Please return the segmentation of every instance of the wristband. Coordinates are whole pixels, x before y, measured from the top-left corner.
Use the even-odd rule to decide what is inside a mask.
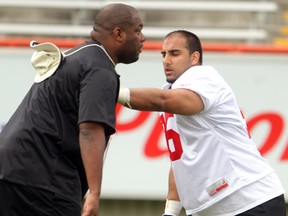
[[[178,216],[181,211],[182,207],[182,205],[180,201],[172,200],[168,200],[167,198],[166,202],[164,215],[163,216],[165,215]]]
[[[130,92],[129,88],[121,87],[120,86],[118,98],[118,103],[123,104],[121,105],[128,106],[130,108],[131,108],[130,101]]]

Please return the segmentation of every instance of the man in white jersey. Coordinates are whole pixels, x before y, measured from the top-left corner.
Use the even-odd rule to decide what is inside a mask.
[[[266,160],[262,157],[251,139],[247,130],[246,122],[239,108],[234,94],[225,81],[212,66],[202,66],[202,53],[201,42],[195,34],[182,30],[169,33],[164,40],[161,53],[163,57],[163,65],[167,83],[161,89],[151,88],[121,88],[120,90],[118,102],[133,109],[151,111],[159,111],[164,130],[171,161],[171,167],[169,177],[169,187],[164,215],[178,216],[184,206],[187,215],[212,216],[282,216],[286,215],[285,210],[284,190],[277,176]]]

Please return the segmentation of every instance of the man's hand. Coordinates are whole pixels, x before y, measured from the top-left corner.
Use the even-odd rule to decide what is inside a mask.
[[[182,207],[182,205],[180,201],[176,200],[166,200],[165,210],[164,211],[164,215],[162,216],[178,216],[180,214]]]
[[[120,86],[118,98],[118,103],[119,103],[130,108],[131,108],[130,103],[130,92],[129,88],[124,87]]]
[[[99,206],[99,197],[100,196],[89,193],[88,194],[86,198],[84,203],[83,208],[82,216],[98,216]]]

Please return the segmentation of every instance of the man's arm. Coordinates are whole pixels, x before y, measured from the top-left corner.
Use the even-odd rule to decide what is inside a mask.
[[[168,182],[168,193],[165,207],[164,214],[163,216],[177,216],[180,214],[182,207],[182,203],[181,205],[180,200],[175,182],[174,175],[172,168],[171,166],[170,168]]]
[[[167,199],[169,200],[173,200],[180,201],[180,200],[177,189],[174,177],[174,175],[172,167],[170,167],[169,175],[168,184],[168,192]]]
[[[129,104],[131,109],[150,111],[162,111],[171,113],[175,114],[188,115],[192,115],[200,112],[204,109],[204,105],[202,100],[198,94],[190,90],[186,89],[173,89],[165,90],[154,88],[121,88],[119,94],[119,98],[118,102],[129,107]]]
[[[81,123],[79,127],[80,131],[80,147],[82,159],[85,168],[89,189],[89,193],[86,198],[83,209],[83,213],[82,216],[97,216],[98,214],[101,186],[102,179],[103,161],[106,143],[103,125],[95,123],[91,123],[87,122],[88,123]]]

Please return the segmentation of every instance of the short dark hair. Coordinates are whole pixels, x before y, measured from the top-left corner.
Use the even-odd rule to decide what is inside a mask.
[[[199,62],[202,66],[203,58],[203,54],[201,42],[197,35],[191,32],[184,30],[176,30],[169,33],[165,36],[165,39],[171,35],[177,33],[183,35],[185,37],[187,44],[187,48],[190,54],[191,54],[196,51],[198,51],[200,53]]]

